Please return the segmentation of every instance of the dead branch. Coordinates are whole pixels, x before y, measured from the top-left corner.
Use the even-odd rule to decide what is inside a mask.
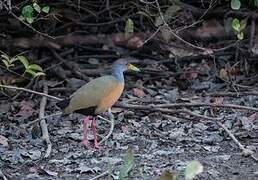
[[[244,147],[236,138],[233,134],[234,133],[229,132],[231,131],[225,127],[221,122],[217,122],[218,125],[225,130],[225,131],[229,136],[238,146],[242,151],[242,155],[247,156],[251,156],[254,160],[258,162],[258,159],[254,156],[254,152],[253,151],[249,149]]]
[[[60,101],[63,99],[53,96],[43,93],[39,92],[24,88],[18,87],[13,86],[3,85],[0,84],[0,87],[11,89],[23,91],[39,95],[45,97],[51,98],[56,100]]]
[[[46,142],[47,146],[46,152],[44,158],[50,157],[48,156],[50,155],[52,148],[52,144],[50,140],[48,131],[47,124],[44,118],[40,121],[40,125],[42,130],[42,139]],[[45,109],[47,101],[47,98],[44,96],[41,101],[40,104],[39,118],[40,118],[44,117]],[[48,90],[48,88],[46,84],[45,83],[43,90],[44,94],[47,94]]]
[[[9,180],[7,178],[3,173],[1,169],[0,170],[0,177],[4,179],[2,180]]]
[[[164,111],[160,108],[172,108],[189,107],[216,107],[225,108],[238,109],[249,110],[258,112],[258,108],[251,107],[238,105],[232,104],[222,104],[204,103],[175,103],[165,104],[147,105],[136,105],[130,104],[116,103],[115,106],[118,107],[133,109],[150,110],[155,111],[159,111],[163,112]],[[175,110],[175,112],[177,111],[178,113],[178,110]]]

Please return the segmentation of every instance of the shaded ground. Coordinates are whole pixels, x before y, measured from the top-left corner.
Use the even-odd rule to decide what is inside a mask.
[[[51,155],[48,159],[38,160],[44,155],[45,145],[40,139],[40,128],[35,124],[25,130],[21,128],[23,124],[30,122],[23,112],[19,117],[13,115],[21,112],[21,107],[33,107],[34,114],[37,110],[37,98],[28,99],[23,103],[2,101],[1,130],[1,136],[7,138],[8,142],[4,145],[5,140],[0,139],[0,168],[6,176],[12,179],[69,179],[73,178],[84,179],[90,179],[110,169],[113,178],[116,179],[123,156],[129,147],[133,149],[135,154],[135,166],[128,179],[154,179],[165,170],[175,171],[184,168],[187,162],[193,160],[198,160],[204,165],[204,171],[198,179],[258,179],[258,164],[251,157],[243,157],[239,148],[218,125],[214,122],[182,113],[173,115],[165,113],[117,108],[112,108],[115,115],[115,127],[112,136],[103,145],[103,149],[96,151],[85,149],[80,143],[82,136],[81,123],[83,116],[76,115],[59,118],[55,117],[47,120],[51,140],[53,144]],[[119,101],[125,103],[143,105],[156,104],[162,102],[168,103],[179,102],[209,102],[215,99],[207,94],[216,91],[223,91],[227,86],[225,82],[216,83],[207,78],[202,78],[199,70],[196,77],[189,81],[185,89],[179,89],[178,81],[171,76],[162,77],[158,80],[153,79],[146,69],[151,69],[151,65],[141,65],[143,70],[141,74],[127,74],[127,87]],[[243,145],[254,151],[257,157],[258,133],[257,113],[245,110],[200,107],[200,108],[189,107],[192,112],[209,116],[211,111],[218,117],[223,117],[221,121],[229,130],[233,132]],[[246,95],[237,97],[223,97],[223,103],[241,104],[247,106],[257,106],[257,96]],[[99,134],[107,134],[110,126],[104,121],[99,120],[97,125]],[[55,101],[51,100],[47,107],[47,115],[59,110],[54,106]],[[205,83],[210,85],[198,92],[200,85]],[[169,73],[168,69],[164,65],[160,73]],[[29,115],[30,120],[36,116]],[[107,179],[106,175],[99,179]],[[138,82],[134,86],[131,82]],[[200,68],[200,63],[195,66]]]
[[[18,19],[25,7],[32,3],[28,1],[4,1],[0,8],[0,53],[10,59],[21,54],[27,57],[31,63],[40,64],[46,74],[45,80],[34,78],[25,72],[22,63],[16,62],[8,70],[1,56],[0,77],[0,84],[14,85],[42,92],[44,83],[48,85],[48,93],[63,98],[69,96],[73,91],[93,78],[107,73],[112,62],[121,57],[133,57],[136,65],[142,69],[141,73],[126,73],[126,89],[113,111],[115,118],[115,127],[111,137],[105,141],[101,150],[97,151],[85,149],[80,143],[82,136],[81,122],[83,117],[78,115],[47,118],[48,128],[53,147],[49,158],[43,159],[46,147],[41,138],[41,130],[38,122],[24,128],[24,126],[37,118],[39,111],[40,97],[27,93],[5,89],[0,89],[0,178],[5,177],[10,179],[91,179],[104,172],[110,171],[98,179],[108,179],[108,173],[113,179],[117,179],[122,159],[128,148],[133,148],[135,156],[135,166],[127,179],[156,179],[164,170],[181,171],[190,160],[198,160],[204,165],[204,172],[196,179],[258,179],[258,163],[250,157],[242,157],[239,147],[216,121],[219,121],[236,136],[243,146],[254,152],[254,156],[258,158],[258,87],[257,64],[258,48],[256,26],[256,7],[252,2],[242,2],[240,10],[233,10],[230,6],[230,1],[158,1],[148,2],[131,0],[123,2],[119,1],[55,1],[39,2],[40,6],[48,5],[50,9],[48,14],[33,12],[33,24],[26,24]],[[110,128],[107,122],[99,120],[97,126],[98,133],[104,137]],[[49,115],[58,111],[54,100],[48,99],[45,114]],[[241,24],[236,24],[244,37],[241,42],[237,37],[236,31],[232,29],[232,18],[237,18]],[[135,24],[128,29],[135,31],[126,31],[126,24],[131,21]],[[157,105],[174,104],[169,108],[157,108]],[[230,104],[227,108],[219,105]]]

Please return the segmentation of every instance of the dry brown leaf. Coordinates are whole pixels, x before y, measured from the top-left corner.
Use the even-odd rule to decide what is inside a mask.
[[[219,78],[223,80],[228,80],[228,72],[223,68],[222,68],[219,73]]]

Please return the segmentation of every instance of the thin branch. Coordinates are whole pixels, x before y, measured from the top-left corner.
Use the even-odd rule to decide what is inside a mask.
[[[50,118],[51,117],[58,116],[62,115],[62,112],[58,112],[56,113],[42,117],[34,120],[24,125],[23,124],[23,128],[27,128],[33,124],[38,122],[44,119]]]
[[[238,97],[243,96],[253,95],[254,96],[258,96],[258,92],[252,91],[253,92],[248,92],[244,91],[246,92],[217,92],[209,94],[209,96],[215,97],[222,96]]]
[[[43,93],[39,92],[24,88],[12,86],[6,85],[1,85],[0,83],[0,87],[11,89],[13,89],[23,91],[29,92],[35,94],[46,97],[57,100],[58,101],[62,101],[63,99],[53,96]]]
[[[100,142],[100,144],[104,143],[112,134],[114,129],[115,122],[114,121],[114,117],[112,113],[111,114],[111,110],[110,107],[108,111],[109,111],[110,121],[110,129],[108,134],[106,134],[108,135],[103,138],[102,139]],[[98,116],[102,119],[106,119],[104,118],[100,116]]]
[[[222,123],[218,122],[217,123],[218,125],[225,130],[225,131],[229,136],[238,146],[242,151],[242,154],[245,156],[251,156],[254,160],[258,162],[258,159],[254,156],[254,152],[253,151],[249,149],[244,147],[236,138],[233,134],[234,133],[229,132],[231,131],[225,127]]]
[[[44,118],[40,121],[40,125],[42,130],[42,139],[46,142],[47,146],[46,152],[44,158],[45,158],[49,157],[52,149],[52,144],[50,140],[48,131],[47,124]],[[47,103],[47,99],[46,97],[42,97],[40,104],[39,118],[40,118],[44,117],[45,109]],[[46,84],[45,83],[43,90],[43,91],[46,95],[48,91],[48,88]]]
[[[4,174],[0,168],[0,177],[4,179],[2,180],[8,180],[6,176]]]
[[[150,110],[158,111],[162,110],[159,108],[171,108],[188,107],[217,107],[226,108],[239,109],[250,110],[258,112],[258,108],[244,106],[232,104],[222,104],[204,103],[173,103],[165,104],[147,105],[136,105],[130,104],[116,103],[115,106],[118,107],[133,109]],[[178,111],[177,109],[176,111]]]

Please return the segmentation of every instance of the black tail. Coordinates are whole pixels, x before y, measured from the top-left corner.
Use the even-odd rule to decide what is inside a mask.
[[[61,109],[65,109],[69,104],[70,103],[70,99],[68,98],[66,99],[65,99],[61,101],[56,103],[57,106]]]

